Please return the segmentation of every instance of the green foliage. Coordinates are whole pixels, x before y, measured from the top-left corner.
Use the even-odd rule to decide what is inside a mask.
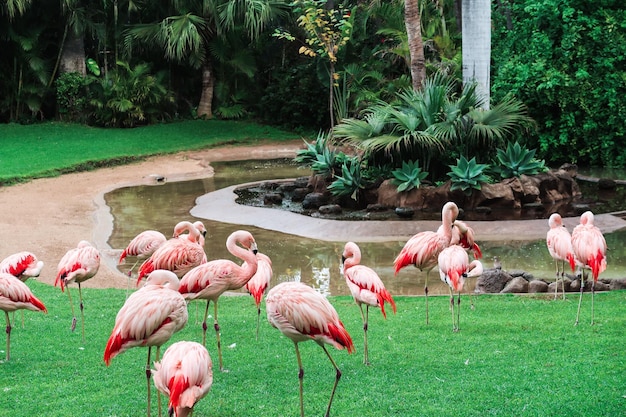
[[[503,178],[507,178],[518,177],[522,175],[533,175],[547,170],[544,160],[537,160],[535,157],[536,149],[530,150],[520,145],[518,141],[513,144],[509,143],[506,150],[497,149],[497,163],[494,163],[493,171]]]
[[[596,2],[586,2],[578,0],[524,0],[511,3],[502,14],[494,13],[492,84],[493,97],[497,99],[507,94],[513,94],[525,103],[540,129],[529,143],[538,148],[540,153],[552,165],[570,162],[582,165],[626,166],[626,126],[623,122],[626,118],[626,52],[626,16],[623,0],[611,0]],[[507,29],[507,18],[511,23]]]
[[[86,85],[87,81],[80,73],[72,72],[67,72],[60,75],[55,82],[58,112],[61,120],[72,122],[82,122],[86,120],[85,112],[88,102]]]
[[[466,195],[470,196],[474,190],[481,190],[481,184],[487,182],[489,179],[485,172],[489,165],[485,164],[480,164],[476,162],[475,156],[468,161],[465,156],[461,156],[457,161],[457,165],[449,165],[451,170],[448,174],[452,184],[450,190],[462,190]]]
[[[345,160],[341,166],[341,175],[336,175],[332,183],[327,188],[332,194],[339,197],[344,196],[350,196],[353,200],[357,200],[357,192],[365,187],[364,179],[362,173],[361,161],[356,157],[346,157]]]
[[[108,77],[96,78],[91,78],[90,87],[91,100],[89,100],[90,122],[98,126],[115,127],[135,127],[141,125],[149,124],[166,119],[173,109],[174,98],[172,92],[166,88],[165,72],[151,74],[150,65],[145,63],[131,67],[128,63],[118,62],[117,70],[109,72]]]
[[[409,191],[415,188],[419,188],[422,180],[426,178],[429,172],[422,171],[418,160],[414,161],[403,161],[401,169],[396,169],[391,172],[394,178],[392,181],[394,185],[397,185],[397,191],[400,192]]]

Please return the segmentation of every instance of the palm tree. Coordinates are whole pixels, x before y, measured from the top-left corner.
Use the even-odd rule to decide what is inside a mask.
[[[491,23],[491,4],[490,0],[462,0],[462,40],[463,62],[463,79],[464,83],[470,83],[477,82],[479,86],[479,94],[484,96],[483,109],[489,109],[490,103],[490,79]]]
[[[413,90],[421,90],[426,75],[424,49],[422,34],[420,10],[418,0],[405,0],[405,22],[410,55],[410,70],[412,78]]]
[[[176,14],[168,16],[158,22],[133,26],[126,33],[129,45],[134,41],[147,42],[148,46],[161,48],[164,52],[165,58],[172,61],[183,62],[193,68],[201,71],[202,77],[201,97],[198,107],[198,116],[213,117],[212,104],[216,79],[216,73],[212,49],[216,41],[230,32],[241,30],[245,32],[251,40],[258,38],[270,22],[287,13],[287,3],[283,1],[261,0],[215,0],[199,2],[188,0],[170,3]]]

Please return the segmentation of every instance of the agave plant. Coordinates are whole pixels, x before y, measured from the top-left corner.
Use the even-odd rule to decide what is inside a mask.
[[[392,183],[397,186],[397,191],[400,192],[409,191],[415,188],[419,188],[422,180],[426,178],[429,172],[422,171],[418,160],[407,162],[403,160],[401,168],[392,171],[393,178]]]
[[[509,143],[506,150],[498,149],[496,158],[498,163],[493,169],[495,173],[499,174],[503,179],[522,176],[520,175],[534,175],[540,172],[545,172],[547,168],[544,160],[539,160],[535,158],[536,149],[528,149],[521,146],[517,141],[513,144]]]
[[[348,196],[354,200],[357,200],[357,192],[361,189],[365,188],[365,181],[362,175],[361,161],[356,157],[347,157],[341,167],[341,175],[336,175],[334,181],[328,186],[328,190],[334,195],[339,197]]]
[[[474,157],[468,161],[463,155],[457,161],[457,165],[449,165],[451,171],[446,174],[450,177],[452,183],[450,191],[459,190],[463,191],[465,195],[470,196],[474,190],[481,190],[481,183],[487,182],[489,179],[485,172],[489,165],[485,164],[479,164]]]
[[[317,154],[322,154],[327,145],[328,138],[329,137],[322,132],[319,132],[317,137],[314,143],[310,143],[305,140],[306,148],[298,151],[295,156],[294,161],[300,164],[305,165],[310,167],[317,159]]]

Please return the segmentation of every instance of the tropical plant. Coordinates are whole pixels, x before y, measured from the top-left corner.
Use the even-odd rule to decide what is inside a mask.
[[[489,177],[484,173],[488,168],[488,164],[480,164],[476,162],[475,156],[468,161],[465,156],[461,156],[457,161],[457,165],[449,165],[451,171],[447,174],[451,181],[451,191],[457,190],[461,190],[465,195],[470,196],[474,190],[481,190],[481,184],[489,181]]]
[[[84,122],[83,118],[88,100],[86,84],[86,80],[80,73],[74,72],[65,72],[58,77],[55,82],[58,111],[59,117],[63,120],[69,122]]]
[[[166,88],[165,78],[166,72],[160,72],[153,75],[149,64],[144,63],[131,67],[127,62],[118,62],[118,67],[116,71],[109,72],[108,78],[91,77],[88,84],[91,97],[89,101],[89,112],[91,116],[91,123],[98,125],[110,127],[133,127],[161,120],[171,112],[174,101],[172,93]]]
[[[505,179],[507,178],[518,177],[522,175],[533,175],[547,170],[544,160],[539,160],[535,158],[536,149],[528,149],[521,146],[517,140],[514,144],[509,143],[505,151],[501,149],[497,149],[497,164],[494,163],[493,171]]]
[[[327,146],[327,143],[329,139],[328,135],[322,132],[319,132],[315,141],[316,142],[310,143],[304,140],[306,147],[297,151],[295,156],[294,161],[299,164],[310,167],[318,158],[318,154],[322,154]]]
[[[346,157],[346,158],[341,167],[341,175],[335,175],[333,182],[327,187],[332,194],[339,197],[347,196],[356,201],[358,197],[357,195],[358,191],[365,188],[365,183],[362,174],[362,169],[361,162],[358,157]]]
[[[429,172],[422,171],[418,160],[407,162],[403,160],[401,169],[396,169],[392,171],[393,178],[392,183],[397,186],[397,191],[400,192],[409,191],[415,188],[419,188],[422,180],[426,178]]]

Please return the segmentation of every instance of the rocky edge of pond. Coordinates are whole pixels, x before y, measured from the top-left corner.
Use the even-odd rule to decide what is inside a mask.
[[[580,292],[581,280],[578,275],[570,274],[566,274],[564,278],[549,282],[542,279],[535,279],[533,275],[521,270],[505,270],[498,268],[484,269],[482,276],[477,278],[474,292],[483,294],[490,293],[500,293],[504,294],[509,293],[519,294],[524,293],[534,294],[539,293],[555,293],[555,284],[557,293],[562,294],[564,285],[565,292]],[[599,278],[595,285],[595,291],[605,291],[626,289],[626,278],[616,279],[607,279]],[[585,280],[583,291],[587,292],[592,290],[592,278]]]

